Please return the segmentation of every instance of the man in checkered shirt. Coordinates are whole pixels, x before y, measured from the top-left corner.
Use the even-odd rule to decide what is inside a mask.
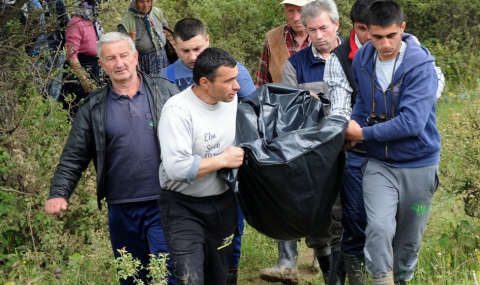
[[[349,284],[365,284],[364,257],[363,249],[365,244],[365,228],[367,223],[363,199],[361,165],[365,158],[366,153],[362,141],[353,148],[347,152],[347,159],[340,196],[342,207],[342,224],[344,229],[341,241],[341,248],[346,266]],[[350,14],[353,26],[349,37],[339,46],[333,50],[326,63],[324,74],[324,79],[327,85],[329,97],[331,104],[331,114],[339,115],[349,119],[357,92],[357,85],[354,80],[351,69],[353,58],[357,50],[371,39],[362,13],[374,0],[357,0],[352,7]]]
[[[310,0],[284,0],[279,5],[283,5],[288,24],[277,27],[267,32],[264,47],[260,59],[259,68],[256,77],[256,88],[267,83],[280,83],[281,79],[284,62],[292,55],[309,45],[310,40],[305,27],[302,23],[301,16],[302,7],[312,1]]]

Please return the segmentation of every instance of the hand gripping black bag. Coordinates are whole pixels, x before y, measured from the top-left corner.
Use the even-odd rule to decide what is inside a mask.
[[[236,140],[238,145],[245,150],[244,164],[238,170],[238,187],[234,190],[246,220],[256,230],[272,238],[284,240],[292,240],[307,236],[319,229],[331,215],[331,209],[340,188],[346,156],[341,150],[344,142],[344,132],[349,122],[341,116],[326,116],[325,106],[318,100],[309,95],[308,91],[296,89],[285,84],[268,84],[260,87],[252,97],[257,97],[248,103],[240,104],[237,113]]]

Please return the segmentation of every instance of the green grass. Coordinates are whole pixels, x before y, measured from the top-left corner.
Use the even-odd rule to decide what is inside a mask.
[[[457,226],[460,221],[465,220],[469,222],[473,229],[478,227],[478,221],[466,216],[463,211],[462,202],[458,197],[446,192],[440,187],[435,194],[428,223],[419,257],[419,261],[416,274],[410,284],[430,284],[440,285],[473,284],[473,270],[478,274],[480,264],[477,254],[474,250],[468,251],[468,245],[461,246],[463,242],[467,244],[472,240],[467,236],[459,235],[457,239],[452,235],[458,230]],[[243,237],[239,284],[270,284],[260,280],[258,276],[261,269],[275,265],[277,248],[273,240],[261,235],[249,226],[247,226]],[[302,241],[300,255],[309,255],[298,265],[301,271],[309,270],[311,265],[311,254]],[[299,278],[299,284],[324,284],[320,275],[318,274]],[[440,243],[441,237],[446,234],[451,237],[445,245]]]
[[[462,246],[463,242],[470,243],[469,237],[461,234],[456,238],[457,225],[462,221],[467,221],[478,228],[478,223],[463,212],[462,201],[457,197],[447,193],[440,187],[435,194],[430,214],[428,225],[424,237],[420,253],[417,271],[411,284],[473,284],[473,279],[472,270],[478,271],[478,262],[475,251]]]

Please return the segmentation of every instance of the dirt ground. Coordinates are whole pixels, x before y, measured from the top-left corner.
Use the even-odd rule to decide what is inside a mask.
[[[322,279],[321,274],[317,273],[312,270],[313,258],[313,250],[308,248],[305,243],[303,239],[299,244],[299,254],[297,262],[297,266],[299,271],[299,281],[298,285],[303,285],[324,284]],[[280,285],[282,283],[273,283],[264,281],[260,279],[257,274],[256,278],[252,278],[244,284],[261,284],[265,285],[270,284]]]
[[[297,265],[299,270],[299,274],[300,278],[310,278],[316,276],[314,275],[318,275],[320,278],[320,275],[313,271],[312,267],[313,261],[313,250],[308,248],[303,242],[301,243],[300,244],[300,249],[299,256],[297,261]]]

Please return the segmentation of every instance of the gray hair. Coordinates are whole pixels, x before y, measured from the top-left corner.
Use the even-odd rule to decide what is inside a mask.
[[[97,47],[97,54],[101,61],[103,61],[102,56],[102,50],[103,46],[109,43],[121,41],[126,41],[133,53],[134,52],[136,51],[135,44],[132,39],[128,35],[118,32],[110,32],[103,35],[98,42]]]
[[[339,21],[339,15],[337,7],[333,0],[316,0],[309,3],[302,8],[302,12],[301,17],[302,23],[306,28],[306,18],[309,17],[314,18],[318,16],[323,12],[328,12],[332,21],[335,22]]]

